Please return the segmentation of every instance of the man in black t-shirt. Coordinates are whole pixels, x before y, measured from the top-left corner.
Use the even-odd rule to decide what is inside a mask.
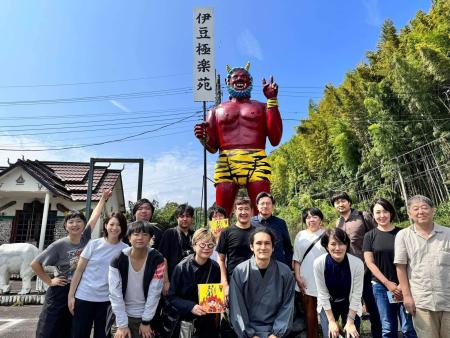
[[[192,222],[193,224],[194,211],[193,207],[187,204],[182,204],[177,207],[175,214],[177,221],[177,226],[166,230],[163,234],[158,250],[164,257],[167,261],[167,272],[168,278],[164,285],[163,294],[166,295],[168,290],[171,276],[176,265],[185,257],[194,252],[193,251],[191,241],[194,232],[191,228]]]
[[[249,238],[252,231],[254,229],[251,224],[252,209],[250,199],[246,198],[237,198],[235,202],[235,213],[237,221],[235,225],[233,225],[226,229],[221,233],[217,249],[219,256],[218,262],[221,270],[221,282],[224,286],[225,297],[228,299],[229,281],[235,267],[242,262],[249,259],[252,255]]]

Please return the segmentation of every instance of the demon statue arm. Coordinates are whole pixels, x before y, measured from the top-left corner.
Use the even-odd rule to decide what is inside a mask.
[[[281,115],[278,109],[278,102],[277,98],[278,92],[278,85],[273,82],[273,78],[271,75],[269,84],[263,77],[262,83],[264,96],[268,99],[266,107],[267,131],[267,135],[272,146],[277,146],[281,140],[282,134],[282,122]]]
[[[215,107],[214,109],[209,110],[205,122],[195,125],[194,130],[195,135],[204,146],[206,141],[206,149],[211,153],[216,153],[220,146],[218,142],[218,134],[215,129]]]

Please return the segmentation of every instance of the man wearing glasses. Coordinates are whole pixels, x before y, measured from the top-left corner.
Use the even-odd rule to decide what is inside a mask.
[[[263,226],[270,228],[274,233],[276,238],[275,240],[273,257],[277,260],[291,267],[291,265],[293,254],[293,250],[286,222],[282,219],[273,215],[273,208],[275,204],[274,196],[266,192],[262,192],[257,195],[256,200],[258,211],[258,215],[254,216],[251,221],[252,225],[256,227]]]

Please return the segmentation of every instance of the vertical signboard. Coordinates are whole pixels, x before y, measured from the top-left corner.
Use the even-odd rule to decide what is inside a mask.
[[[215,75],[214,52],[214,23],[213,8],[194,8],[194,37],[193,41],[194,53],[194,61],[193,65],[194,79],[193,87],[194,97],[194,101],[198,102],[215,101]]]

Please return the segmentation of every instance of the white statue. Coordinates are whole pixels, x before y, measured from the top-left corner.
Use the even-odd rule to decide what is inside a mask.
[[[35,274],[33,270],[31,269],[30,264],[34,258],[38,255],[39,251],[37,247],[28,243],[16,243],[12,244],[4,244],[0,246],[0,293],[7,293],[10,291],[10,287],[9,283],[11,274],[20,274],[22,281],[22,288],[19,294],[21,295],[30,293],[31,289],[31,279]]]

